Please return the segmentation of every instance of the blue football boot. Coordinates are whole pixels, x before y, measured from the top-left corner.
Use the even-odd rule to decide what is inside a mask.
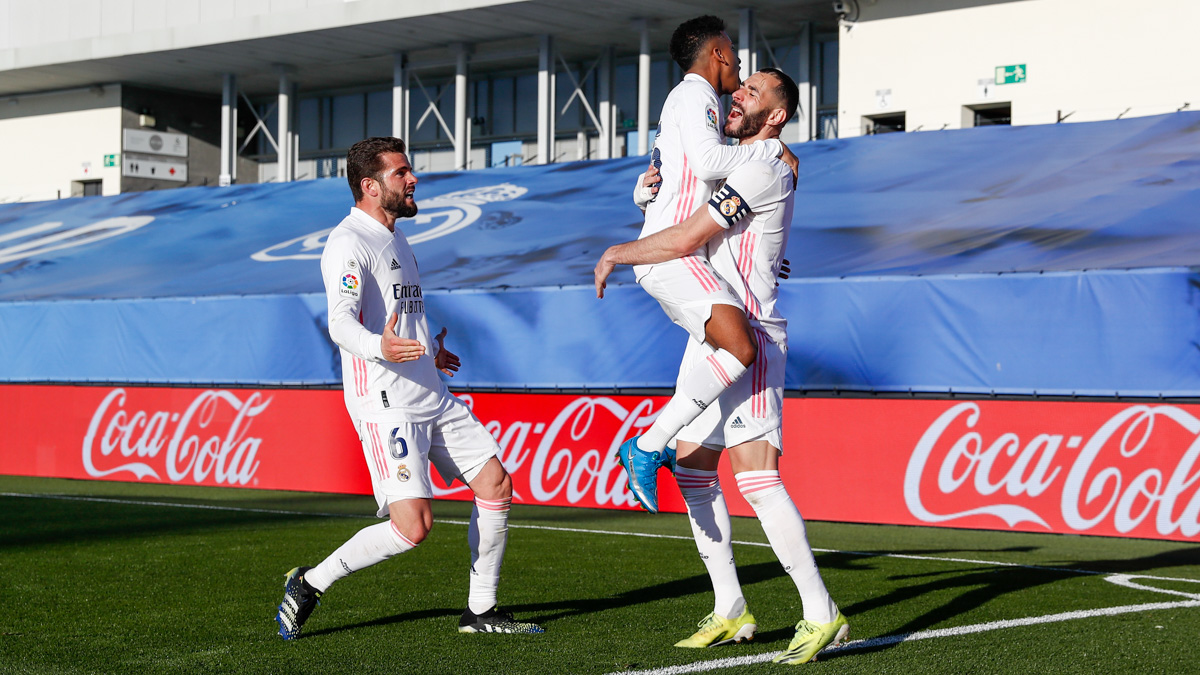
[[[674,453],[666,449],[662,451],[645,452],[636,447],[640,436],[635,436],[621,444],[618,450],[619,459],[627,474],[629,489],[643,509],[651,513],[658,513],[657,490],[657,473],[660,467],[665,466],[674,467]]]

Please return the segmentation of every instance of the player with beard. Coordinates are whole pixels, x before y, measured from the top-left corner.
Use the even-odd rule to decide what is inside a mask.
[[[499,573],[507,542],[507,522],[512,493],[511,479],[496,456],[500,450],[494,438],[464,403],[450,393],[437,371],[453,376],[460,359],[443,346],[446,329],[431,338],[416,259],[406,237],[396,228],[397,220],[414,216],[418,211],[414,196],[418,180],[409,163],[403,140],[378,136],[356,143],[347,154],[347,177],[356,205],[328,237],[320,264],[326,290],[330,336],[340,349],[345,404],[360,437],[378,508],[377,515],[389,520],[362,529],[315,567],[296,567],[286,575],[284,596],[276,618],[283,639],[296,639],[318,600],[336,580],[417,547],[432,528],[430,462],[446,480],[459,479],[476,495],[468,532],[471,560],[468,604],[459,621],[459,632],[542,633],[538,625],[519,621],[496,607]]]
[[[714,585],[714,610],[700,622],[698,632],[676,644],[680,647],[706,647],[751,639],[758,627],[740,588],[732,549],[730,517],[716,474],[722,448],[729,448],[730,465],[740,491],[755,511],[774,552],[800,592],[804,615],[789,646],[774,661],[796,665],[813,660],[823,648],[839,644],[848,632],[848,624],[824,585],[807,539],[804,522],[780,479],[779,464],[782,446],[782,395],[787,348],[786,320],[777,309],[778,286],[775,280],[781,269],[791,223],[794,197],[793,180],[788,166],[777,160],[753,161],[734,171],[707,203],[681,223],[652,236],[608,248],[595,270],[596,291],[600,295],[615,264],[648,264],[685,256],[703,246],[714,269],[732,286],[744,306],[759,350],[748,375],[735,383],[676,436],[676,480],[686,503],[695,541]],[[748,78],[733,96],[733,105],[723,132],[743,143],[777,137],[796,109],[799,93],[792,79],[777,69],[763,69]],[[681,381],[711,358],[712,347],[697,340],[689,341],[679,376]]]

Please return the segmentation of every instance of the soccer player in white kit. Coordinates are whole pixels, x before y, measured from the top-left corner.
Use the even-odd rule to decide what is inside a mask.
[[[460,359],[442,346],[445,330],[431,338],[416,259],[396,221],[418,213],[414,196],[417,179],[409,163],[403,140],[378,136],[356,143],[347,154],[347,176],[356,205],[329,235],[320,263],[326,291],[330,335],[341,351],[345,404],[361,440],[378,508],[377,515],[389,520],[364,528],[315,567],[296,567],[286,575],[284,596],[276,618],[283,639],[295,639],[323,593],[338,579],[419,546],[432,527],[430,462],[445,479],[461,479],[475,494],[468,534],[471,558],[468,604],[459,621],[459,632],[542,633],[538,625],[519,621],[496,607],[497,583],[507,540],[507,522],[512,492],[511,479],[497,458],[500,447],[468,407],[448,390],[436,371],[454,375]]]
[[[730,517],[716,476],[721,448],[729,448],[731,466],[740,491],[755,510],[774,551],[801,595],[804,613],[789,647],[774,659],[781,663],[803,663],[814,659],[820,650],[841,642],[849,627],[824,585],[807,539],[804,522],[781,481],[778,466],[782,445],[782,396],[787,347],[786,319],[777,310],[777,283],[791,222],[794,195],[792,177],[786,165],[776,160],[750,162],[734,171],[709,202],[681,223],[651,237],[608,248],[595,272],[598,293],[614,264],[643,264],[688,254],[703,245],[715,270],[731,284],[745,308],[759,349],[749,375],[735,383],[676,436],[677,452],[676,479],[686,503],[695,541],[715,587],[714,611],[702,620],[696,633],[675,646],[706,647],[751,639],[758,626],[746,603],[737,576],[731,542]],[[745,142],[764,137],[775,138],[796,109],[798,92],[793,81],[777,69],[763,69],[751,76],[733,96],[734,103],[724,133]],[[710,345],[690,339],[680,372],[680,381],[696,368],[703,368],[713,351]]]
[[[739,87],[739,62],[721,18],[704,16],[682,23],[671,36],[670,53],[686,74],[665,100],[651,161],[662,180],[655,198],[646,208],[646,218],[640,237],[648,237],[686,219],[734,169],[749,162],[785,156],[794,164],[795,158],[777,138],[734,147],[725,144],[721,129],[722,112],[719,96],[732,93]],[[667,442],[746,372],[755,359],[757,347],[738,296],[712,267],[700,250],[668,261],[634,267],[637,281],[693,339],[715,346],[704,367],[695,369],[677,384],[676,392],[646,432],[623,443],[618,452],[627,471],[630,490],[645,510],[657,513],[657,470],[672,461]]]

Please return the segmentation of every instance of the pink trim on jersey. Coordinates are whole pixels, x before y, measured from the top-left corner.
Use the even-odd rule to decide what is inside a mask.
[[[761,313],[761,305],[752,290],[750,280],[752,276],[758,237],[753,232],[745,231],[741,236],[737,265],[745,290],[745,304],[749,318],[757,318]]]
[[[502,512],[510,510],[511,502],[511,498],[500,500],[487,500],[476,497],[474,500],[475,505],[481,510],[496,512]]]
[[[676,475],[676,482],[681,490],[688,489],[704,489],[716,487],[718,483],[718,477],[714,471],[712,476],[704,475],[696,475],[685,473],[677,470]]]
[[[695,176],[690,170],[686,154],[683,161],[683,165],[676,211],[673,223],[677,224],[686,219],[692,213],[691,205],[694,200],[696,183],[697,181]]]
[[[713,275],[703,263],[698,260],[695,256],[689,255],[680,258],[698,281],[702,289],[707,293],[712,293],[719,290],[720,286]]]
[[[767,474],[749,477],[743,477],[743,475],[739,475],[735,477],[738,484],[739,491],[744,495],[775,487],[779,487],[783,486],[778,470]]]
[[[383,452],[378,432],[378,426],[374,423],[366,423],[369,438],[379,480],[382,481],[387,478],[386,462],[383,456]]]
[[[767,364],[766,350],[767,346],[766,334],[757,328],[754,332],[758,349],[758,356],[753,365],[752,393],[751,404],[751,415],[756,418],[767,418],[766,384]]]
[[[726,388],[732,385],[733,381],[714,355],[708,355],[707,360],[713,373],[715,374],[719,381],[721,381]]]
[[[357,357],[352,357],[352,363],[354,371],[355,385],[355,392],[358,397],[366,396],[368,387],[367,382],[367,366],[364,360]]]
[[[411,548],[414,548],[418,545],[409,539],[400,531],[395,522],[389,521],[393,533],[405,544]]]

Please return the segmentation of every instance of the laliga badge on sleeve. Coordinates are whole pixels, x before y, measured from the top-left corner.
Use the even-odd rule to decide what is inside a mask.
[[[713,130],[717,130],[718,122],[717,115],[717,111],[715,107],[710,105],[706,109],[705,115],[706,117],[706,123],[708,127]]]
[[[361,284],[359,274],[354,270],[350,269],[343,272],[340,285],[339,292],[342,296],[355,298],[359,298],[359,288]]]

